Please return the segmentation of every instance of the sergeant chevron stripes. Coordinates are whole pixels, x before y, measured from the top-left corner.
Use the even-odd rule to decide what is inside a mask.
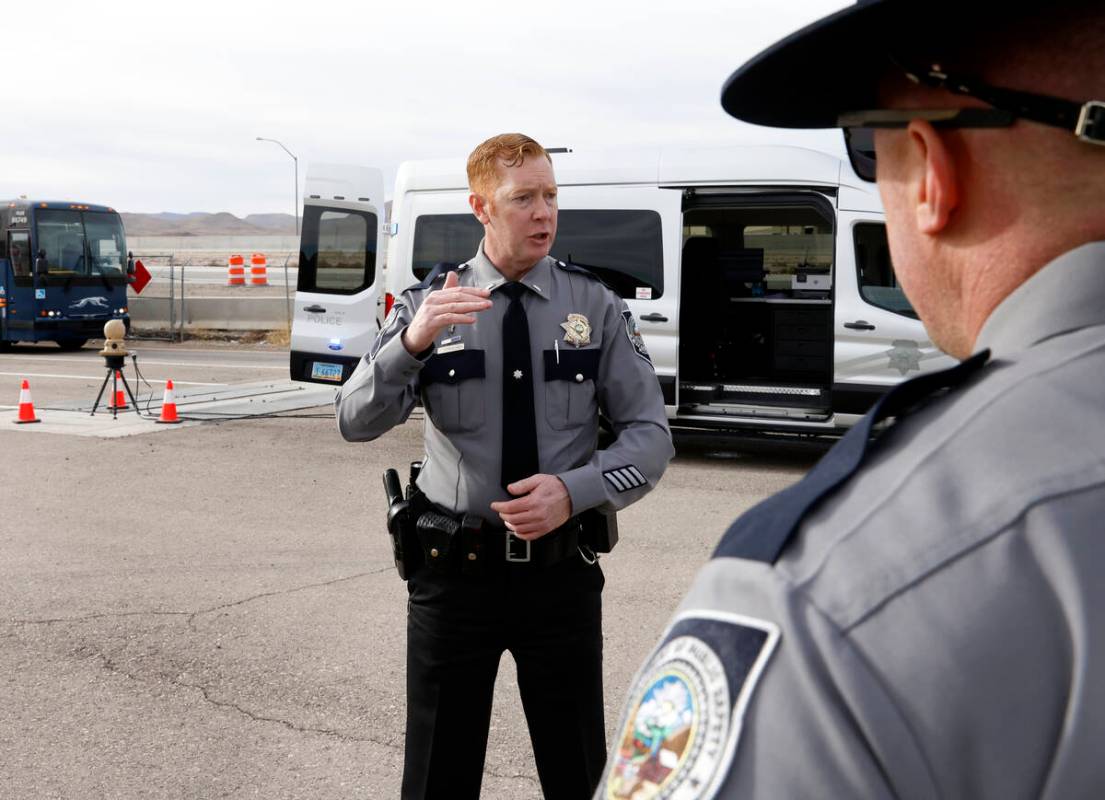
[[[633,465],[627,466],[603,472],[604,478],[620,493],[645,486],[647,481],[640,471]]]

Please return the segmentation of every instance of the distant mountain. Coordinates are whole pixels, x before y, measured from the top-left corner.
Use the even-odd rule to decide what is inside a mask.
[[[135,213],[121,212],[127,234],[133,236],[269,235],[295,235],[295,217],[287,214],[251,214],[242,219],[227,212],[211,213],[204,212],[180,213],[169,212],[151,213]]]

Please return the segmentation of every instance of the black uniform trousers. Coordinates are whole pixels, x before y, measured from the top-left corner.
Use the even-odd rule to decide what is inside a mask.
[[[420,568],[409,580],[407,659],[407,725],[402,797],[406,800],[428,798],[473,799],[479,797],[490,721],[494,684],[501,655],[509,650],[516,661],[519,687],[543,792],[546,800],[583,800],[590,798],[601,777],[606,757],[602,686],[601,591],[605,581],[600,567],[575,555],[549,568],[499,563],[490,576],[475,578]]]

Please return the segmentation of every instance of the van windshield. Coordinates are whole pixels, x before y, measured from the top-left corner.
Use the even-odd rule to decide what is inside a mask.
[[[653,300],[663,294],[663,259],[660,214],[650,210],[595,210],[573,209],[559,211],[556,237],[550,254],[557,259],[570,262],[595,271],[623,297],[634,298],[639,287],[649,289]],[[447,214],[443,215],[423,215],[416,220],[412,264],[415,277],[421,281],[438,262],[461,263],[474,256],[483,236],[483,226],[470,214]]]

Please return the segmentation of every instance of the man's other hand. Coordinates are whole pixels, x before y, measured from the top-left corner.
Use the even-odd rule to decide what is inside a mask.
[[[531,541],[537,539],[564,524],[571,516],[571,499],[563,482],[555,475],[537,474],[506,486],[507,490],[516,498],[512,500],[495,502],[490,506],[493,511],[499,514],[507,528],[514,532],[519,538]]]

